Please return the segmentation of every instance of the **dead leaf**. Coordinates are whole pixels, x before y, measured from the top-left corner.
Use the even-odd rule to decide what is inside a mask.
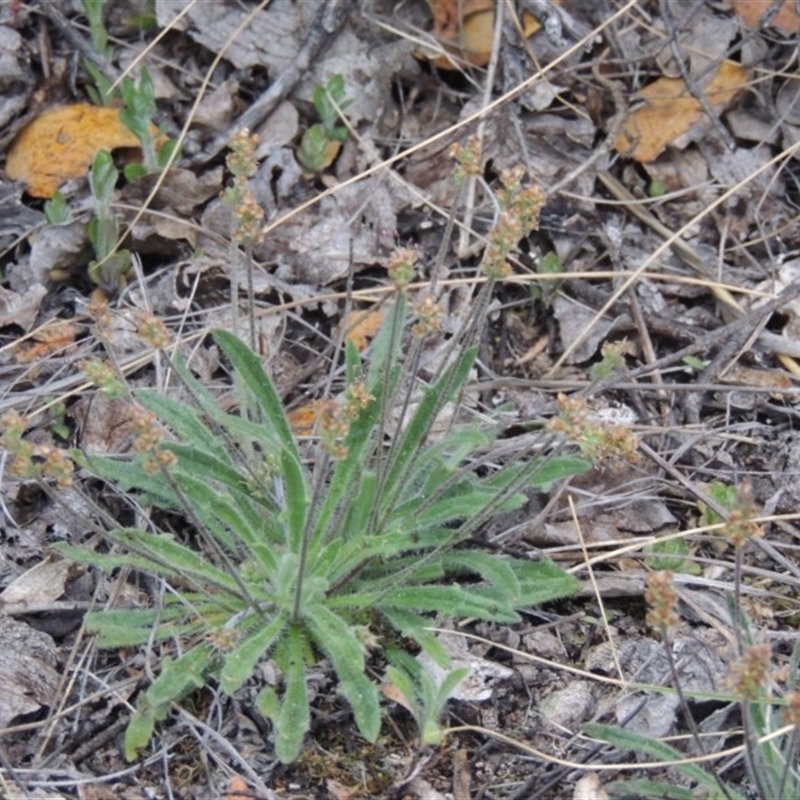
[[[36,330],[32,335],[35,343],[28,345],[21,345],[15,351],[15,359],[19,364],[37,362],[54,354],[67,350],[75,344],[75,340],[78,329],[74,321],[66,319],[53,318]]]
[[[434,66],[444,69],[454,69],[465,63],[480,66],[487,64],[491,54],[494,23],[494,0],[428,0],[434,19],[433,36],[441,42],[454,57],[440,56],[433,59]]]
[[[635,95],[634,99],[644,101],[644,105],[629,113],[616,140],[615,147],[621,154],[639,162],[647,163],[656,159],[666,147],[687,131],[706,114],[699,101],[693,97],[682,79],[661,77],[647,86]],[[731,104],[746,83],[746,70],[740,65],[728,60],[723,62],[710,82],[703,90],[708,100],[717,112]]]
[[[427,0],[433,15],[433,36],[442,43],[449,55],[439,55],[433,58],[432,62],[436,67],[447,70],[457,69],[466,65],[485,66],[490,59],[494,35],[495,13],[495,0]],[[526,38],[534,34],[541,26],[533,16],[524,11],[522,19],[523,30]]]
[[[314,400],[294,408],[287,412],[287,418],[294,434],[299,436],[312,434],[314,429],[321,404],[321,400]]]
[[[383,321],[384,314],[382,309],[351,310],[342,318],[341,327],[345,333],[346,338],[354,344],[359,352],[363,351],[379,330]]]
[[[12,618],[0,614],[0,729],[7,727],[17,716],[37,711],[43,706],[53,706],[59,682],[59,675],[56,669],[57,659],[55,644],[50,636]]]
[[[23,129],[11,145],[7,156],[6,171],[9,178],[27,183],[27,194],[37,198],[50,198],[63,182],[71,178],[79,178],[86,174],[97,152],[102,149],[111,150],[124,147],[137,148],[140,140],[120,122],[118,109],[91,106],[86,103],[52,108],[44,112]]]
[[[0,594],[0,603],[13,604],[47,603],[58,599],[64,592],[69,570],[69,561],[62,559],[56,559],[49,555],[46,559],[32,567],[12,581]]]
[[[47,293],[47,289],[41,283],[37,283],[21,293],[0,287],[0,318],[3,326],[15,324],[22,328],[24,332],[28,332],[35,321],[40,309],[42,300]]]
[[[234,775],[231,779],[225,799],[226,800],[246,800],[253,797],[245,780],[240,775]]]
[[[573,790],[572,800],[609,800],[609,796],[603,787],[598,775],[592,771],[582,776],[576,783]]]
[[[731,0],[731,6],[738,17],[747,25],[752,28],[759,28],[761,20],[773,4],[775,0]],[[800,19],[794,0],[785,0],[769,23],[770,26],[788,35],[795,35],[800,33]]]

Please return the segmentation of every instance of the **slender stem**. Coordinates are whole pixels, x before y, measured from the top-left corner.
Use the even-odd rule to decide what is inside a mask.
[[[247,303],[249,330],[249,341],[251,349],[256,352],[255,306],[254,291],[253,268],[253,248],[252,243],[249,239],[245,244],[245,250],[247,285]]]
[[[800,729],[796,725],[790,734],[788,745],[785,750],[784,755],[784,764],[777,796],[782,797],[788,796],[785,792],[788,777],[796,758],[797,747],[800,740]],[[793,781],[793,783],[797,789],[797,780]]]
[[[705,754],[705,749],[696,724],[682,687],[672,648],[673,644],[667,626],[662,624],[660,630],[663,644],[674,686],[685,719],[691,735],[701,755]],[[732,800],[731,794],[719,776],[714,771],[713,776],[721,792],[728,800]]]

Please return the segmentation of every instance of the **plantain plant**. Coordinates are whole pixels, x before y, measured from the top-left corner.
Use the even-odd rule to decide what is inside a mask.
[[[226,411],[178,358],[173,366],[194,401],[188,404],[151,390],[136,391],[139,454],[126,459],[72,454],[82,467],[114,484],[143,505],[183,514],[191,533],[180,537],[155,526],[111,528],[105,553],[79,547],[63,547],[69,557],[112,571],[123,566],[161,577],[167,588],[159,605],[151,608],[120,608],[89,613],[84,624],[105,648],[161,643],[163,662],[160,672],[140,698],[125,737],[126,757],[135,759],[173,703],[211,682],[230,695],[259,674],[258,664],[270,657],[280,670],[278,684],[260,686],[256,706],[272,722],[278,759],[288,763],[298,756],[310,726],[307,669],[325,658],[364,738],[374,742],[381,728],[381,695],[367,667],[416,642],[446,669],[449,659],[427,627],[435,615],[513,623],[521,620],[517,610],[573,593],[577,581],[547,560],[535,562],[487,553],[469,542],[490,517],[519,507],[526,499],[523,488],[546,485],[589,468],[590,462],[576,455],[531,456],[498,467],[486,454],[493,432],[453,423],[445,434],[433,434],[445,406],[458,400],[477,355],[478,323],[456,340],[447,364],[434,382],[420,390],[417,379],[420,353],[429,328],[420,319],[432,306],[424,303],[416,311],[417,323],[409,329],[407,300],[401,288],[365,361],[350,341],[345,346],[346,385],[340,399],[324,402],[318,414],[319,442],[312,451],[294,435],[279,397],[258,356],[232,333],[217,330],[213,336],[232,371],[238,405]]]

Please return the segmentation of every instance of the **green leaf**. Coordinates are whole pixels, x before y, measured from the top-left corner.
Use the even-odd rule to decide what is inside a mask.
[[[380,707],[377,687],[364,675],[364,664],[363,646],[347,623],[323,605],[316,605],[309,612],[306,622],[315,642],[331,660],[338,679],[340,692],[346,698],[353,710],[356,723],[362,735],[371,743],[376,740],[380,731]]]
[[[109,573],[121,567],[131,567],[145,572],[154,571],[160,567],[148,557],[130,552],[122,552],[111,554],[98,553],[87,548],[72,546],[65,543],[57,543],[52,546],[55,551],[76,562],[89,564]],[[172,569],[163,569],[159,574],[173,576],[178,573]]]
[[[168,139],[160,144],[157,155],[157,166],[161,169],[166,168],[168,164],[174,163],[180,156],[180,153],[173,155],[178,149],[178,141],[174,139]]]
[[[373,402],[352,421],[346,442],[347,454],[345,458],[338,461],[317,517],[312,541],[315,545],[318,541],[339,536],[349,538],[355,528],[332,524],[338,508],[342,521],[346,515],[355,513],[363,517],[362,512],[371,511],[375,500],[364,494],[366,490],[361,481],[371,482],[370,472],[367,468],[370,462],[370,454],[374,446],[374,430],[380,410],[379,403]],[[368,504],[369,508],[357,510],[352,507],[357,494],[361,497],[354,502]],[[366,528],[361,529],[366,533]]]
[[[469,674],[470,670],[466,667],[454,669],[448,673],[441,685],[437,686],[433,678],[427,671],[423,670],[422,677],[425,717],[421,733],[421,737],[423,745],[434,746],[441,745],[444,737],[439,721],[448,700],[456,688]]]
[[[131,258],[129,250],[120,250],[104,257],[99,261],[91,261],[88,268],[88,274],[93,283],[110,293],[116,293],[125,287],[125,278],[131,267]]]
[[[170,703],[183,697],[195,690],[205,686],[207,673],[215,657],[213,649],[210,644],[199,644],[177,659],[168,659],[163,662],[161,673],[148,689],[145,694],[145,702],[152,707],[159,709],[168,707]]]
[[[450,522],[460,518],[470,519],[479,515],[487,505],[498,497],[499,492],[490,488],[485,489],[479,485],[466,486],[454,496],[443,498],[434,504],[426,507],[420,501],[420,496],[410,501],[407,505],[395,511],[392,515],[393,519],[405,519],[416,527],[422,529]],[[415,506],[417,510],[416,514],[412,510]],[[523,496],[519,499],[524,502]]]
[[[159,622],[163,622],[164,618],[158,611],[149,609],[112,609],[87,613],[83,620],[86,632],[97,635],[97,646],[103,648],[112,648],[129,647],[146,643],[152,638],[157,641],[170,636],[170,631],[165,628],[153,629]]]
[[[95,156],[90,170],[89,179],[91,192],[94,198],[97,211],[107,214],[109,205],[113,197],[119,175],[118,171],[114,165],[113,158],[108,150],[100,150]]]
[[[87,59],[83,59],[83,67],[89,75],[94,83],[94,86],[87,86],[87,91],[93,104],[107,107],[111,105],[117,93],[111,80],[103,74],[100,68]]]
[[[401,332],[407,315],[407,299],[401,294],[396,299],[386,315],[384,321],[372,343],[371,354],[368,376],[368,390],[379,398],[383,396],[385,387],[390,398],[393,394],[399,379],[399,371],[398,366],[401,356],[402,339]]]
[[[304,649],[305,645],[300,628],[292,625],[285,640],[286,648],[284,656],[279,662],[284,673],[285,691],[279,714],[276,720],[276,754],[281,763],[290,763],[298,757],[302,749],[303,740],[310,726],[310,712],[308,700],[304,659]]]
[[[176,442],[167,442],[164,447],[179,457],[179,467],[182,472],[198,479],[217,483],[236,493],[248,492],[249,488],[245,479],[239,469],[233,467],[225,454],[221,458],[216,455],[215,448],[199,449],[193,445],[186,445]]]
[[[589,471],[593,465],[590,460],[575,456],[563,456],[561,457],[553,457],[543,460],[537,468],[530,480],[530,486],[540,487],[546,491],[557,481]]]
[[[418,688],[411,676],[404,670],[390,664],[386,670],[386,676],[390,684],[394,685],[401,693],[409,708],[408,709],[414,716],[418,724],[421,728],[423,714],[420,705],[420,701]]]
[[[341,538],[345,540],[363,540],[367,531],[369,519],[374,506],[377,476],[374,470],[363,471],[357,486],[357,492],[348,504],[348,512],[345,517],[341,530]]]
[[[212,564],[206,557],[177,542],[170,534],[153,534],[133,529],[120,529],[112,533],[118,540],[137,552],[145,555],[152,559],[151,571],[169,575],[181,575],[194,578],[208,586],[224,590],[225,594],[219,596],[220,605],[229,604],[231,598],[240,596],[240,587],[236,580],[225,571]],[[245,602],[250,598],[239,598]]]
[[[325,86],[319,85],[313,91],[313,102],[327,136],[334,134],[339,117],[339,111],[342,111],[353,102],[345,98],[345,84],[344,77],[340,74],[334,74]],[[347,129],[343,128],[346,137]]]
[[[336,140],[331,137],[322,124],[316,123],[306,130],[302,138],[300,146],[297,152],[297,160],[305,169],[311,172],[322,172],[332,163],[331,150],[331,142]]]
[[[253,674],[257,661],[272,648],[275,642],[285,630],[288,618],[284,615],[279,615],[271,623],[247,638],[230,653],[225,656],[224,665],[220,674],[220,684],[223,691],[228,694],[232,694]]]
[[[416,454],[429,434],[435,420],[438,415],[467,377],[477,354],[477,347],[466,348],[450,366],[446,368],[438,381],[424,390],[422,399],[400,437],[400,442],[393,452],[393,462],[389,467],[388,473],[383,485],[383,491],[386,497],[381,499],[384,509],[394,503],[398,489],[403,483],[405,477],[414,466]]]
[[[155,723],[164,718],[151,707],[145,707],[136,709],[125,731],[123,748],[125,757],[128,762],[132,762],[138,759],[140,751],[148,745],[155,729]]]
[[[665,800],[697,800],[696,794],[690,790],[682,787],[662,783],[646,779],[634,779],[622,781],[612,781],[603,787],[612,797],[628,798],[633,799],[644,798],[656,800],[661,797]]]
[[[256,699],[256,705],[259,711],[269,720],[274,724],[280,712],[280,704],[278,696],[273,686],[267,685],[262,688]]]
[[[541,274],[557,274],[563,272],[563,266],[558,254],[553,251],[549,251],[541,258],[537,266],[537,272]]]
[[[139,490],[148,494],[152,500],[165,508],[177,508],[179,503],[170,486],[164,481],[162,476],[157,477],[146,473],[138,461],[116,459],[104,456],[88,456],[75,449],[70,449],[70,455],[76,463],[98,476],[117,483],[123,491]]]
[[[206,682],[206,674],[212,663],[214,654],[210,645],[202,644],[191,649],[178,659],[169,659],[163,662],[161,674],[146,691],[126,731],[124,748],[126,759],[130,761],[137,759],[138,751],[148,744],[156,722],[164,719],[169,712],[171,703],[180,700],[191,692],[204,686]]]
[[[450,698],[457,687],[470,673],[469,667],[460,667],[449,672],[442,683],[437,690],[436,706],[442,710],[446,701]]]
[[[110,53],[108,47],[108,35],[103,20],[103,16],[105,0],[82,0],[83,11],[89,23],[90,33],[90,39],[95,51],[105,57],[109,57]]]
[[[634,732],[611,726],[590,723],[585,726],[585,731],[589,736],[608,742],[623,751],[630,750],[650,756],[659,761],[667,761],[674,762],[673,768],[677,770],[706,789],[715,797],[720,791],[718,782],[713,775],[706,772],[700,765],[689,763],[681,763],[685,757],[681,752],[664,743]],[[726,787],[730,800],[744,800],[743,796],[730,787]]]
[[[683,357],[682,362],[691,370],[698,373],[702,372],[707,367],[707,362],[695,356],[690,355]]]
[[[62,192],[58,189],[53,195],[51,199],[46,201],[44,205],[44,210],[45,216],[49,224],[54,225],[61,225],[67,223],[71,216],[71,210]]]
[[[297,445],[285,415],[282,403],[271,381],[262,368],[260,358],[237,337],[228,331],[216,330],[213,334],[215,340],[231,362],[237,374],[241,378],[257,400],[266,417],[284,448],[292,454],[297,463],[303,463]]]
[[[430,620],[400,609],[388,608],[382,608],[381,612],[388,622],[399,632],[403,635],[414,640],[442,669],[449,669],[451,665],[450,657],[438,639],[428,628]]]
[[[482,597],[480,594],[457,585],[441,586],[431,586],[427,585],[398,588],[390,592],[378,602],[381,608],[436,612],[447,617],[454,618],[477,617],[484,620],[513,623],[519,621],[519,615],[500,606],[495,599]]]
[[[305,531],[307,513],[310,501],[308,494],[306,482],[306,474],[300,461],[295,458],[294,451],[284,450],[281,454],[281,460],[282,474],[285,482],[286,504],[285,508],[287,529],[286,545],[294,552],[300,551]]]
[[[697,574],[701,573],[701,567],[687,558],[691,553],[689,546],[683,538],[671,538],[657,541],[644,547],[645,563],[648,568],[654,570],[667,570],[689,574]]]
[[[554,600],[574,595],[580,587],[580,582],[571,575],[565,572],[548,559],[544,558],[537,562],[519,560],[515,559],[509,563],[516,575],[520,588],[520,594],[515,604],[516,608],[531,607]]]
[[[512,607],[519,602],[521,595],[521,588],[516,574],[511,565],[510,560],[499,557],[495,554],[484,553],[476,550],[472,551],[460,550],[442,554],[441,563],[448,574],[459,572],[469,572],[477,574],[484,580],[488,581],[511,602]]]
[[[119,238],[119,225],[116,217],[102,216],[97,215],[91,218],[87,228],[87,235],[91,244],[97,259],[102,259],[112,253]]]
[[[126,182],[133,183],[140,180],[149,174],[148,168],[143,163],[129,163],[124,165],[123,172]]]

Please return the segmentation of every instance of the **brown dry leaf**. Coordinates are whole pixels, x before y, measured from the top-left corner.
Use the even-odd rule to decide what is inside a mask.
[[[253,797],[245,780],[240,775],[234,775],[231,779],[225,799],[226,800],[246,800]]]
[[[433,34],[451,55],[434,57],[432,62],[436,67],[447,70],[453,70],[468,64],[483,66],[489,62],[494,36],[495,0],[428,0],[434,20]],[[534,34],[541,26],[533,16],[525,12],[522,19],[524,33],[526,38]]]
[[[22,328],[24,332],[28,332],[34,323],[41,307],[41,301],[47,293],[47,289],[42,284],[36,283],[21,293],[0,287],[0,324],[4,326],[14,324]]]
[[[49,555],[45,560],[32,567],[12,581],[0,594],[0,602],[7,604],[34,603],[46,603],[56,600],[64,593],[69,571],[69,561],[62,559],[56,559]]]
[[[27,194],[37,198],[50,198],[65,180],[85,176],[97,152],[102,149],[111,150],[124,147],[138,147],[139,142],[135,135],[120,122],[118,109],[91,106],[87,103],[51,108],[39,116],[21,131],[10,147],[7,158],[6,171],[9,178],[27,183]]]
[[[314,400],[295,408],[287,412],[287,417],[292,430],[295,435],[310,435],[313,431],[322,401]]]
[[[341,325],[347,339],[353,342],[359,352],[363,351],[379,330],[384,318],[384,313],[382,309],[351,310],[343,318]]]
[[[634,95],[634,100],[642,100],[646,104],[627,115],[614,147],[623,155],[645,164],[656,159],[668,145],[687,132],[705,113],[700,103],[690,93],[682,79],[661,77]],[[714,76],[704,90],[709,101],[716,111],[728,106],[736,97],[746,83],[746,70],[740,65],[727,59],[722,63]]]
[[[603,787],[598,775],[592,771],[579,778],[574,787],[572,800],[609,800],[609,796]]]
[[[774,370],[750,368],[734,363],[720,378],[721,382],[737,385],[743,385],[753,388],[761,388],[767,391],[774,390],[778,392],[792,388],[792,380],[785,372]]]
[[[62,351],[73,346],[78,330],[76,323],[70,320],[62,319],[52,319],[33,333],[32,337],[35,343],[27,346],[20,345],[15,352],[15,360],[19,363],[32,363],[46,358],[54,354]]]
[[[731,6],[738,17],[747,25],[752,28],[759,28],[761,20],[773,4],[775,0],[731,0]],[[788,35],[795,35],[800,33],[800,16],[795,5],[795,0],[785,0],[770,22],[770,26]]]

